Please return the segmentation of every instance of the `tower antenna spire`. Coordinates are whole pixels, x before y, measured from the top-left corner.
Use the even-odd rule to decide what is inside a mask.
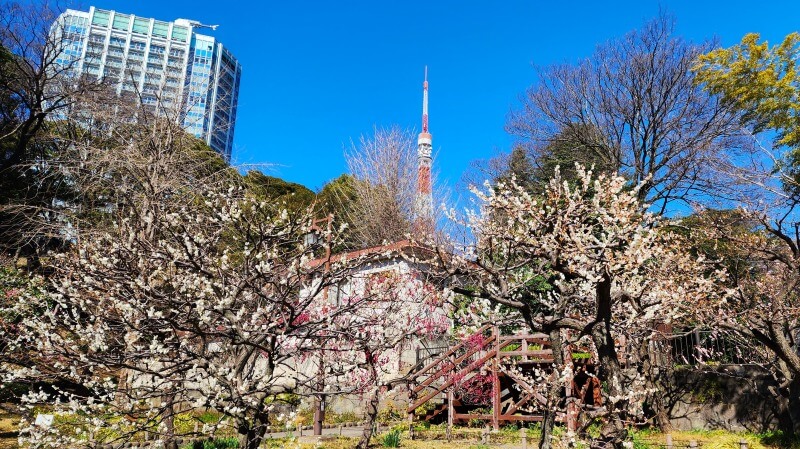
[[[422,128],[422,133],[428,133],[428,97],[427,64],[424,70],[423,95],[423,105]]]

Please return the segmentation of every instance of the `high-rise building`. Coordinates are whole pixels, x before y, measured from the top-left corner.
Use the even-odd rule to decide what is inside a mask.
[[[241,73],[241,66],[233,55],[214,37],[198,33],[198,28],[212,28],[193,20],[179,19],[169,22],[90,7],[88,11],[66,10],[57,20],[54,32],[59,33],[63,50],[57,62],[69,67],[74,75],[101,77],[115,86],[119,95],[136,94],[146,108],[171,114],[190,133],[205,141],[209,146],[230,161],[231,156]]]

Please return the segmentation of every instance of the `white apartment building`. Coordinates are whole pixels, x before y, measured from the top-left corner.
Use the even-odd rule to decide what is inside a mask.
[[[119,94],[134,93],[140,98],[144,106],[153,110],[171,112],[186,131],[205,141],[209,146],[229,161],[231,157],[242,67],[234,56],[214,37],[198,33],[199,28],[212,28],[191,20],[179,19],[169,22],[90,7],[89,11],[67,10],[59,16],[53,29],[61,40],[63,49],[57,62],[69,67],[73,75],[95,76],[115,85]]]

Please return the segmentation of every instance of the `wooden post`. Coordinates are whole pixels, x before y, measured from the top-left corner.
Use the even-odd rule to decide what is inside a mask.
[[[339,436],[341,437],[343,434],[343,425],[341,424],[339,424],[338,431]]]
[[[301,437],[303,436],[303,428],[302,424],[298,424],[297,427],[298,436]]]
[[[742,439],[740,439],[739,446],[740,444],[740,449],[748,449],[748,444],[746,440]]]
[[[672,435],[668,433],[666,436],[666,449],[673,449],[673,444]]]
[[[697,442],[695,440],[691,440],[689,444],[689,447],[692,448],[697,448]]]
[[[500,409],[501,404],[500,391],[499,369],[500,353],[500,334],[498,326],[493,326],[493,332],[495,340],[495,351],[496,353],[494,358],[492,378],[493,384],[493,392],[492,399],[493,411],[492,422],[493,430],[499,431]]]
[[[523,357],[523,361],[527,362],[528,360],[529,362],[529,358],[527,354],[528,350],[528,342],[526,338],[523,338],[522,341],[522,345],[521,349],[525,352],[525,355]]]
[[[454,397],[453,388],[452,386],[448,388],[447,395],[447,402],[448,414],[447,419],[446,438],[448,442],[451,441],[452,435],[452,430],[454,418],[454,412],[453,401]]]
[[[447,389],[447,419],[446,438],[448,442],[451,441],[452,435],[452,430],[454,418],[454,408],[453,404],[454,400],[454,387],[452,386]],[[455,361],[454,356],[450,356],[450,363],[453,367],[453,376],[456,371],[454,361]]]
[[[414,414],[414,410],[409,410],[407,417],[409,428],[409,439],[412,440],[414,439],[414,420],[415,416]],[[414,392],[413,391],[414,387],[413,380],[408,386],[409,394],[408,392],[409,398],[408,396],[409,402],[409,409],[413,405],[415,398]]]
[[[413,441],[414,437],[414,410],[410,410],[408,413],[408,439]],[[408,384],[408,408],[410,409],[413,404],[414,406],[414,380],[412,379]],[[416,350],[419,351],[419,349]]]
[[[520,429],[521,443],[522,449],[528,449],[527,438],[527,433],[525,428],[524,427]]]

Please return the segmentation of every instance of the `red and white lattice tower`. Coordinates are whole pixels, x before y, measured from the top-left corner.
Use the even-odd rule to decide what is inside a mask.
[[[427,67],[426,65],[423,86],[423,98],[422,131],[419,135],[418,140],[418,170],[416,200],[416,210],[417,216],[415,227],[418,232],[431,232],[433,229],[433,207],[431,174],[432,152],[432,136],[429,132],[428,123],[428,92]]]

